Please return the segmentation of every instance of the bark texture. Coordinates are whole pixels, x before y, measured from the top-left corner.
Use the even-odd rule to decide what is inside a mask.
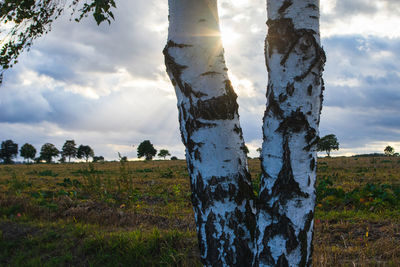
[[[319,0],[267,0],[268,22],[268,32],[265,49],[266,61],[268,72],[267,107],[264,115],[262,159],[262,171],[260,197],[257,207],[257,218],[255,266],[311,266],[312,256],[313,219],[315,202],[316,159],[316,146],[318,139],[318,129],[322,100],[323,83],[322,76],[323,67],[325,62],[325,55],[320,44],[319,27]]]
[[[176,92],[178,103],[180,127],[183,142],[186,147],[186,157],[191,181],[192,199],[202,260],[205,266],[250,266],[254,248],[255,217],[254,206],[254,198],[249,174],[247,170],[247,163],[242,132],[239,121],[237,97],[228,78],[220,35],[216,0],[169,0],[169,32],[168,41],[164,51],[165,61],[168,73]]]

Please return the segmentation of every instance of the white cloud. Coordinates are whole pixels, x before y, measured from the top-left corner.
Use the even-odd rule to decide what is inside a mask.
[[[354,0],[350,1],[344,0],[321,0],[320,4],[322,13],[321,16],[321,37],[328,37],[336,35],[353,35],[374,36],[395,38],[400,37],[400,33],[395,25],[400,25],[400,17],[398,16],[400,8],[400,2],[396,0],[395,1],[385,0],[375,1],[377,0]]]
[[[173,155],[183,158],[184,150],[180,140],[176,102],[173,89],[165,72],[162,51],[166,41],[168,23],[167,16],[167,1],[161,0],[117,1],[118,8],[115,13],[116,21],[109,25],[105,24],[98,27],[93,19],[89,18],[81,23],[68,22],[69,15],[55,23],[52,32],[35,43],[31,51],[23,54],[15,68],[6,72],[4,84],[0,89],[0,140],[13,139],[21,145],[26,142],[34,144],[38,150],[47,141],[60,147],[68,139],[74,139],[78,143],[91,145],[97,154],[116,160],[118,151],[130,158],[136,157],[136,149],[131,146],[149,138],[157,148],[168,148]],[[382,150],[377,146],[387,142],[395,143],[400,130],[398,115],[399,100],[398,85],[400,81],[400,34],[395,25],[400,24],[399,11],[399,1],[346,0],[321,0],[321,32],[328,59],[324,76],[326,81],[325,105],[322,115],[321,134],[336,133],[343,146],[343,153],[362,152],[368,148]],[[266,100],[267,73],[264,60],[264,40],[266,33],[266,13],[264,0],[223,0],[219,2],[220,10],[222,35],[230,77],[239,97],[241,124],[252,156],[256,156],[255,149],[261,146],[261,129]]]

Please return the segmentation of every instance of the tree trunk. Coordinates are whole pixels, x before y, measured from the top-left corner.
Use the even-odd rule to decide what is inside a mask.
[[[228,78],[220,35],[218,13],[216,0],[169,0],[169,30],[168,41],[164,51],[167,71],[176,91],[182,140],[186,147],[186,158],[191,182],[192,200],[197,228],[201,256],[204,266],[250,266],[252,258],[255,218],[253,203],[254,197],[249,174],[247,170],[247,162],[241,128],[239,122],[237,97]]]
[[[316,159],[316,146],[318,139],[319,117],[322,105],[322,96],[323,86],[322,73],[325,60],[325,55],[320,45],[319,26],[319,0],[267,0],[268,22],[268,33],[265,50],[268,73],[267,106],[264,117],[263,131],[262,166],[262,173],[259,204],[257,214],[256,248],[255,266],[311,266],[312,258],[313,219],[315,202]]]

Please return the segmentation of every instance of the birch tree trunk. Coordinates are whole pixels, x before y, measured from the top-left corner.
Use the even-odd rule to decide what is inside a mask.
[[[318,140],[318,129],[322,100],[323,83],[322,76],[323,67],[325,62],[325,55],[320,45],[319,24],[319,0],[267,0],[268,22],[268,32],[265,51],[268,73],[267,106],[264,117],[263,132],[262,163],[262,173],[259,204],[257,214],[256,247],[255,266],[311,266],[312,258],[313,219],[315,202],[316,159],[316,144]]]
[[[192,199],[202,260],[205,266],[250,266],[254,247],[255,217],[253,203],[254,198],[249,174],[247,170],[247,163],[242,132],[239,121],[237,97],[228,78],[220,35],[218,13],[216,0],[169,0],[169,28],[168,41],[164,51],[167,71],[176,91],[182,140],[186,147],[186,158],[191,181]]]

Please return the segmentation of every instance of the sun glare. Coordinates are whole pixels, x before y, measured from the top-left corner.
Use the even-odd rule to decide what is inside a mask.
[[[222,42],[224,46],[229,46],[235,43],[239,37],[239,34],[236,32],[231,28],[225,27],[221,27],[221,34]]]

